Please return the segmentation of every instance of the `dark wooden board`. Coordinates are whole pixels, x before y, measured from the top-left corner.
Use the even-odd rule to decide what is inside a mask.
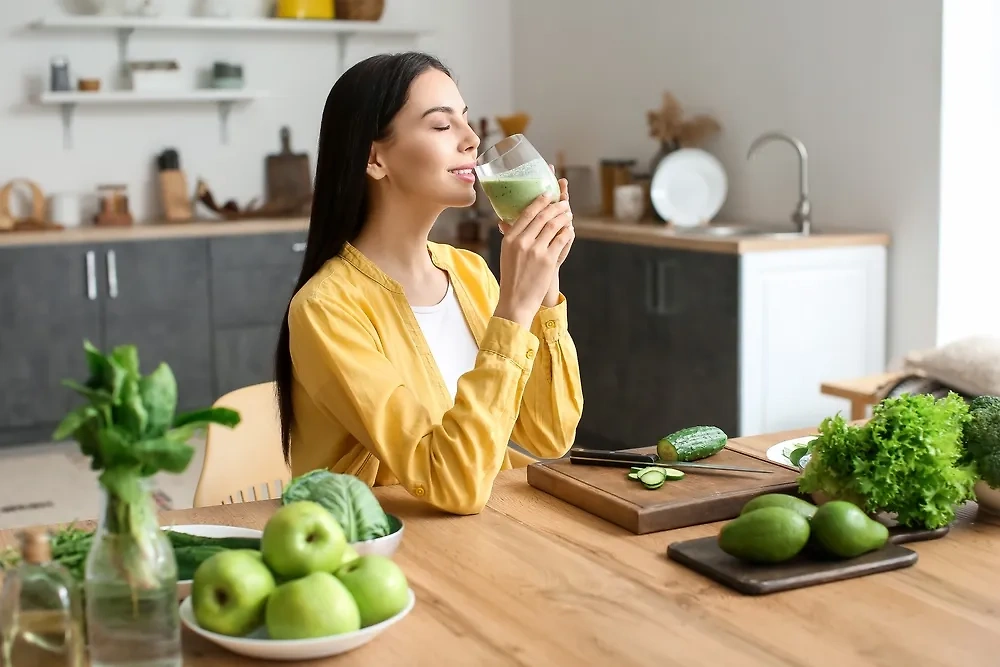
[[[703,462],[773,470],[772,474],[686,470],[684,479],[666,483],[658,490],[648,490],[636,481],[627,479],[628,469],[573,464],[567,459],[531,464],[527,469],[527,480],[530,485],[637,534],[643,534],[730,519],[737,516],[745,503],[754,497],[766,493],[796,493],[799,470],[766,460],[764,453],[730,442],[725,449]],[[642,453],[655,453],[655,447],[627,450]]]
[[[669,558],[715,581],[746,595],[761,595],[801,588],[874,574],[912,566],[918,559],[917,553],[896,544],[890,544],[877,551],[847,560],[821,560],[802,554],[792,560],[772,565],[746,563],[725,553],[719,548],[716,536],[669,544],[667,554]]]
[[[947,535],[950,530],[950,526],[945,526],[935,529],[925,529],[896,527],[890,526],[889,531],[889,537],[888,541],[893,544],[900,544],[909,543],[939,539]]]

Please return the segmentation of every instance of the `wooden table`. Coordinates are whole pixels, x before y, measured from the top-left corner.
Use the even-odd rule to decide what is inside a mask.
[[[477,517],[451,517],[432,511],[395,486],[376,491],[386,510],[405,518],[406,534],[397,557],[418,597],[414,612],[378,640],[339,659],[309,663],[315,665],[478,667],[497,665],[579,666],[680,665],[740,666],[779,665],[854,667],[891,665],[994,666],[1000,663],[1000,525],[986,523],[973,503],[965,507],[952,533],[942,540],[911,545],[921,558],[914,568],[764,597],[742,597],[664,558],[668,543],[717,533],[718,524],[636,536],[527,486],[523,469],[503,473],[497,481],[489,506]],[[275,506],[269,501],[165,513],[164,523],[216,523],[261,528]],[[233,667],[255,663],[233,656],[189,633],[185,633],[186,667]],[[805,430],[740,439],[742,443],[762,449],[783,439],[809,433]],[[0,532],[0,547],[12,542],[11,532]]]

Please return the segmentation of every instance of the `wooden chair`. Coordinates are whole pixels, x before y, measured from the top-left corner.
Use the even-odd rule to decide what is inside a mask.
[[[241,415],[241,423],[233,429],[213,424],[207,428],[204,462],[194,497],[194,506],[198,507],[279,497],[285,485],[292,478],[283,458],[280,443],[280,429],[275,398],[275,387],[273,381],[237,389],[216,400],[215,406],[236,409]]]

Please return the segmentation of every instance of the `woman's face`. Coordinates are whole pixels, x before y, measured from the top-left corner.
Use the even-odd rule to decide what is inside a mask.
[[[476,196],[474,167],[480,140],[468,122],[468,109],[452,78],[445,73],[431,69],[418,76],[410,86],[408,100],[392,122],[390,138],[373,145],[368,167],[369,175],[391,189],[407,196],[431,201],[442,207],[464,207],[474,203]]]

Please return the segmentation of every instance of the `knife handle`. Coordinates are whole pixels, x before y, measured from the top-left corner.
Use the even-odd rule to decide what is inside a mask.
[[[599,450],[580,448],[574,448],[570,450],[570,457],[578,456],[593,459],[624,461],[629,461],[639,463],[653,463],[657,461],[656,456],[609,450]]]
[[[638,462],[633,461],[613,460],[570,457],[571,464],[608,467],[631,468]]]

